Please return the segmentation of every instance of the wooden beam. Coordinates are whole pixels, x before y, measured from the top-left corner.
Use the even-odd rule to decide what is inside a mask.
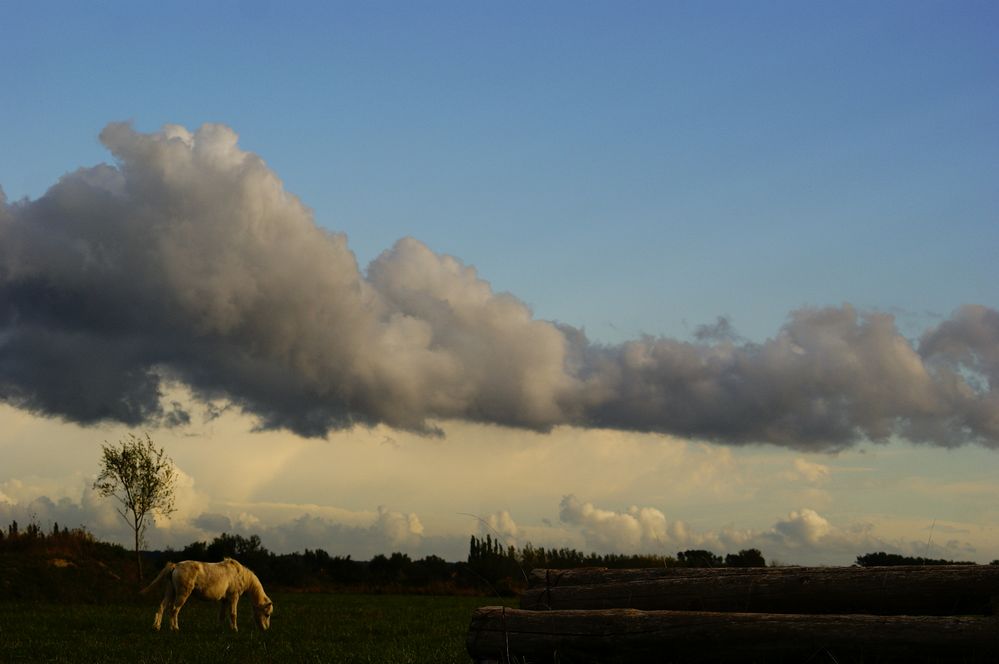
[[[631,608],[649,610],[754,611],[769,613],[853,613],[887,615],[935,615],[988,614],[993,612],[993,598],[999,597],[999,566],[926,566],[922,567],[838,568],[759,568],[753,571],[700,572],[694,575],[680,576],[659,569],[651,578],[646,570],[639,570],[632,581],[620,581],[622,572],[610,572],[605,576],[611,581],[589,585],[564,585],[565,577],[548,577],[549,585],[529,588],[521,598],[521,608],[534,610]],[[576,579],[598,580],[579,574]]]
[[[526,611],[502,607],[484,607],[474,611],[467,639],[468,651],[474,661],[481,663],[601,662],[605,663],[700,662],[879,662],[999,662],[999,624],[994,618],[980,617],[879,616],[861,615],[806,615],[672,611],[642,611],[627,609],[571,611]]]
[[[800,567],[778,567],[756,568],[723,567],[709,568],[677,567],[629,568],[583,567],[570,569],[553,569],[539,568],[531,570],[529,574],[529,587],[538,587],[580,585],[593,585],[605,583],[697,576],[712,576],[750,574],[757,574],[768,571],[777,572],[784,570],[800,570]]]

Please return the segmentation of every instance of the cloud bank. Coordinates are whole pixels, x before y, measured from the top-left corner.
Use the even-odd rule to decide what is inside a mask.
[[[771,527],[762,530],[726,528],[699,531],[681,520],[668,522],[664,513],[657,508],[633,506],[623,511],[609,510],[581,500],[571,494],[564,497],[560,506],[560,521],[567,526],[579,530],[585,548],[603,552],[632,553],[639,552],[671,555],[690,548],[707,549],[721,555],[747,548],[758,548],[770,559],[796,563],[823,564],[850,564],[857,555],[869,552],[882,551],[907,555],[928,555],[927,542],[900,538],[888,539],[878,535],[873,524],[860,522],[837,526],[810,507],[789,512],[786,517],[777,519]],[[976,555],[976,547],[968,541],[951,538],[944,543],[935,544],[933,555],[965,560]]]
[[[725,319],[699,330],[694,341],[647,337],[612,347],[591,343],[579,329],[534,318],[528,306],[510,294],[495,293],[473,268],[405,237],[361,271],[343,235],[325,232],[258,156],[239,149],[235,132],[221,125],[206,125],[193,133],[175,125],[147,135],[117,122],[100,133],[116,162],[69,173],[37,200],[0,201],[0,398],[17,407],[85,424],[106,421],[184,425],[192,415],[163,397],[171,382],[185,383],[210,412],[231,404],[256,417],[261,428],[284,428],[304,436],[323,436],[332,430],[381,423],[406,430],[434,432],[434,421],[457,419],[545,431],[559,425],[667,433],[733,444],[764,442],[808,450],[836,450],[863,440],[883,441],[894,435],[947,447],[970,442],[999,447],[999,311],[968,305],[912,343],[900,334],[890,314],[857,312],[852,306],[795,310],[773,337],[759,344],[740,340]]]
[[[521,525],[507,509],[495,512],[478,521],[478,534],[483,537],[488,534],[507,545],[522,547],[527,543],[550,548],[571,547],[585,552],[672,555],[687,549],[707,549],[722,555],[748,548],[759,548],[767,558],[795,564],[849,564],[861,553],[879,551],[965,560],[980,558],[970,530],[940,522],[924,525],[923,538],[886,538],[874,524],[863,522],[836,524],[807,506],[793,511],[762,529],[727,527],[700,529],[678,519],[670,520],[655,506],[632,506],[624,510],[608,509],[567,494],[561,499],[557,523]],[[360,560],[400,550],[415,556],[442,555],[451,560],[462,560],[467,553],[468,534],[425,528],[418,515],[379,506],[376,511],[360,512],[316,506],[283,505],[277,512],[265,504],[238,506],[216,504],[206,511],[207,500],[188,482],[182,491],[184,509],[169,520],[157,519],[146,535],[150,548],[181,547],[195,541],[209,541],[223,532],[260,536],[265,546],[278,554],[320,548],[333,555],[350,555]],[[32,522],[48,532],[56,522],[62,527],[84,526],[99,538],[128,544],[132,534],[109,501],[101,498],[90,488],[91,479],[78,478],[78,483],[63,482],[61,496],[43,485],[12,481],[0,484],[0,529],[16,519],[22,529]],[[930,550],[925,533],[942,535]]]
[[[177,493],[178,510],[170,519],[154,518],[147,532],[146,543],[152,548],[172,547],[177,548],[198,540],[209,540],[224,532],[246,535],[258,534],[268,548],[279,553],[321,548],[334,555],[353,555],[366,559],[378,554],[400,551],[433,553],[433,546],[442,546],[453,557],[468,543],[465,537],[424,537],[424,527],[417,514],[399,512],[380,505],[374,513],[352,513],[342,510],[339,519],[325,515],[309,513],[307,505],[299,508],[307,512],[293,518],[286,513],[257,515],[244,509],[232,514],[205,510],[210,500],[194,488],[193,480],[183,474]],[[50,487],[14,480],[0,483],[0,530],[16,520],[22,528],[33,522],[47,532],[56,524],[70,528],[83,527],[99,538],[129,544],[133,533],[116,511],[114,501],[104,499],[91,488],[92,478],[77,478],[79,482],[63,485],[63,495],[51,495]],[[255,506],[265,513],[266,506]]]

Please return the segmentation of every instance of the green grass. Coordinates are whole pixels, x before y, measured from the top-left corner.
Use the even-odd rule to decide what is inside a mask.
[[[180,613],[180,633],[165,631],[158,633],[150,629],[156,601],[103,605],[20,602],[0,602],[0,661],[4,662],[191,663],[233,661],[245,664],[253,662],[391,663],[467,663],[471,661],[465,650],[465,638],[473,607],[512,602],[495,598],[436,596],[297,594],[274,593],[275,610],[270,631],[262,634],[252,623],[252,610],[245,598],[239,605],[239,633],[233,633],[219,623],[216,604],[191,600]]]

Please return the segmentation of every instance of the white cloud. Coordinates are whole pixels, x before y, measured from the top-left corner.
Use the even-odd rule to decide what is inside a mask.
[[[254,515],[246,512],[240,512],[235,518],[233,522],[235,527],[245,532],[250,532],[260,528],[263,526],[261,519]]]
[[[49,530],[56,522],[62,527],[84,527],[100,538],[116,541],[127,541],[128,530],[124,522],[115,510],[114,503],[101,497],[93,490],[89,481],[82,481],[63,488],[62,495],[50,496],[20,481],[9,481],[4,485],[17,489],[8,501],[0,501],[0,524],[17,520],[21,526],[34,522],[45,530]]]
[[[176,481],[174,493],[174,502],[175,512],[167,519],[156,518],[156,526],[165,530],[180,524],[184,524],[205,511],[210,503],[209,497],[197,488],[193,477],[176,466]]]
[[[793,467],[798,477],[810,483],[817,484],[825,482],[830,476],[830,469],[828,466],[814,462],[798,457],[793,460]]]
[[[493,535],[498,535],[501,540],[509,544],[514,545],[518,543],[519,528],[508,510],[503,510],[490,514],[480,523],[480,531],[483,534],[489,533]]]
[[[832,528],[828,521],[812,509],[805,508],[799,511],[791,511],[787,518],[779,521],[775,524],[773,532],[782,539],[783,544],[792,548],[802,545],[816,545],[831,532]]]
[[[307,511],[310,506],[286,506],[277,512],[264,504],[263,510],[270,515],[266,521],[245,510],[232,514],[221,512],[205,512],[191,519],[189,525],[199,530],[196,539],[208,540],[226,531],[247,536],[255,534],[260,536],[265,547],[278,553],[311,549],[323,549],[334,555],[351,555],[358,558],[369,558],[373,555],[395,551],[422,552],[425,529],[417,514],[400,512],[380,505],[375,512],[351,513],[338,508],[319,510],[331,514],[349,515],[343,521]],[[446,553],[453,554],[453,547]]]
[[[561,500],[559,516],[563,523],[580,527],[588,545],[602,551],[633,552],[648,552],[661,550],[666,543],[672,539],[667,529],[667,522],[664,514],[660,510],[653,508],[632,506],[623,512],[599,508],[589,502],[582,502],[573,495],[567,495]],[[685,529],[681,525],[680,530],[674,529],[674,534]]]
[[[412,513],[406,514],[390,510],[383,506],[378,506],[378,517],[374,525],[373,529],[385,536],[392,545],[398,547],[418,543],[424,531],[423,525],[416,514]]]
[[[184,471],[178,515],[150,531],[150,546],[179,546],[226,531],[262,535],[265,546],[277,551],[316,547],[361,557],[395,549],[463,558],[470,534],[492,532],[462,513],[478,514],[509,543],[608,551],[636,543],[644,552],[672,554],[687,548],[708,548],[724,554],[755,545],[768,557],[796,563],[851,563],[857,554],[879,549],[926,556],[929,524],[937,518],[938,529],[928,552],[935,557],[970,557],[984,563],[999,557],[999,510],[987,498],[997,492],[988,475],[995,454],[979,447],[953,451],[895,444],[839,454],[835,465],[777,448],[726,448],[656,435],[561,427],[548,434],[448,421],[438,424],[447,431],[446,439],[427,438],[381,426],[336,433],[328,442],[303,440],[282,432],[245,433],[250,419],[231,408],[206,424],[193,424],[185,431],[153,428],[150,432]],[[96,535],[129,544],[127,528],[109,502],[90,492],[102,440],[118,440],[128,431],[123,428],[86,428],[33,416],[0,404],[0,520],[15,518],[24,525],[35,512],[43,527],[87,525]],[[577,496],[578,509],[590,504],[586,525],[558,520],[560,503],[566,495]],[[817,533],[802,526],[805,507],[829,523],[829,531],[812,543],[791,533]],[[379,503],[400,514],[379,516]],[[316,523],[294,525],[305,514]],[[397,445],[381,444],[389,436]]]
[[[836,525],[810,507],[793,510],[764,529],[725,527],[697,529],[680,520],[668,521],[664,513],[657,508],[632,506],[622,511],[605,509],[568,494],[559,505],[562,524],[578,532],[582,548],[599,552],[652,553],[672,555],[689,548],[704,548],[719,554],[733,553],[746,548],[759,548],[768,559],[800,564],[851,564],[858,555],[875,551],[885,551],[910,555],[925,555],[925,542],[903,538],[891,539],[878,535],[874,524],[859,522]],[[954,540],[942,545],[951,557],[967,556],[974,547],[968,542]]]

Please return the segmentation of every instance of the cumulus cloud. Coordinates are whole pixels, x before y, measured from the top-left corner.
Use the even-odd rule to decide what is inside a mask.
[[[150,548],[180,547],[198,540],[208,540],[224,532],[260,536],[267,549],[280,553],[320,548],[334,554],[368,558],[379,553],[395,551],[442,553],[455,557],[467,547],[467,537],[441,537],[425,538],[425,529],[417,514],[397,511],[380,505],[376,511],[357,513],[335,508],[326,509],[340,518],[310,513],[300,514],[310,506],[299,506],[297,517],[289,517],[292,505],[279,512],[270,512],[263,518],[245,509],[226,510],[224,506],[210,504],[181,471],[176,495],[178,510],[170,519],[154,519],[147,530],[146,541]],[[22,529],[29,523],[36,523],[47,532],[56,522],[62,527],[84,527],[100,539],[131,545],[132,531],[118,513],[113,500],[102,497],[91,488],[92,479],[79,479],[78,484],[64,488],[62,496],[45,494],[48,483],[35,484],[13,479],[0,485],[0,528],[4,528],[12,521],[17,521]],[[266,513],[268,507],[265,503],[261,508]]]
[[[698,326],[694,332],[694,336],[698,341],[713,342],[733,342],[740,339],[730,319],[724,316],[718,316],[713,324],[703,324]]]
[[[792,546],[805,545],[816,545],[831,532],[830,522],[813,510],[805,508],[800,511],[792,511],[786,519],[780,520],[774,525],[773,534]]]
[[[528,544],[552,548],[577,547],[581,545],[581,539],[578,535],[577,528],[560,524],[554,524],[549,518],[541,518],[537,522],[525,524],[517,522],[509,510],[503,509],[483,517],[468,513],[461,514],[477,519],[478,525],[478,535],[484,539],[487,535],[507,546],[522,547]]]
[[[378,506],[378,517],[371,529],[384,535],[394,546],[398,546],[417,541],[423,536],[424,528],[417,515],[413,513],[405,514],[389,510],[384,506]]]
[[[230,518],[223,514],[205,512],[191,519],[191,524],[201,530],[209,532],[229,532],[233,530],[233,524]]]
[[[707,549],[719,554],[733,553],[746,548],[759,548],[767,559],[800,564],[850,564],[859,554],[876,551],[963,559],[976,558],[976,545],[957,536],[970,537],[969,528],[934,522],[931,532],[945,533],[951,538],[930,544],[925,536],[921,539],[885,538],[871,522],[836,524],[810,507],[793,510],[767,528],[758,529],[729,527],[698,529],[679,519],[669,520],[662,510],[649,506],[632,506],[620,511],[585,502],[570,494],[559,503],[560,523],[529,526],[519,525],[509,511],[501,510],[482,518],[480,531],[515,546],[570,547],[585,551],[673,555],[688,548]],[[332,507],[283,505],[279,511],[264,503],[237,507],[215,504],[203,512],[152,524],[146,536],[150,548],[179,547],[198,540],[209,540],[223,532],[260,536],[265,546],[278,554],[320,548],[333,555],[350,555],[357,559],[369,559],[373,556],[399,550],[415,556],[434,554],[458,561],[467,554],[468,533],[428,532],[418,515],[381,506],[372,512],[354,512]],[[48,531],[55,522],[64,527],[84,526],[99,538],[131,545],[131,532],[115,510],[113,502],[102,498],[83,482],[59,497],[37,494],[42,485],[11,481],[0,485],[0,528],[16,519],[22,529],[32,522]]]
[[[581,527],[587,545],[603,551],[620,551],[624,552],[647,551],[660,551],[669,543],[673,543],[675,539],[686,540],[688,534],[686,527],[681,521],[669,528],[664,514],[656,508],[632,506],[624,512],[600,508],[589,502],[582,502],[573,495],[567,495],[561,500],[559,518],[563,523]]]
[[[118,511],[121,506],[114,498],[105,498],[92,488],[94,476],[87,477],[77,473],[73,477],[13,479],[0,483],[0,524],[16,519],[22,524],[34,522],[46,530],[56,523],[66,527],[83,527],[99,538],[131,544],[133,534],[130,526],[123,520]],[[175,511],[169,518],[162,518],[153,513],[147,517],[146,543],[153,547],[186,543],[198,534],[199,526],[194,515],[202,513],[208,502],[208,497],[196,487],[193,478],[182,469],[176,468],[177,481],[174,489]]]
[[[568,526],[578,528],[586,548],[601,552],[674,554],[678,551],[694,548],[704,548],[720,553],[734,552],[752,546],[757,546],[762,533],[747,529],[723,528],[712,530],[698,530],[679,519],[668,521],[664,512],[655,507],[634,505],[623,511],[601,508],[589,502],[582,502],[574,495],[563,496],[560,506],[559,521]]]
[[[580,542],[574,545],[599,552],[674,554],[691,548],[706,549],[721,555],[749,548],[759,548],[767,559],[798,564],[851,564],[857,556],[868,552],[881,551],[906,555],[927,555],[927,543],[925,539],[886,538],[878,533],[874,524],[863,522],[835,524],[815,510],[808,507],[790,511],[786,516],[776,519],[771,527],[759,529],[726,527],[709,529],[696,529],[681,520],[669,521],[664,513],[657,508],[632,506],[622,511],[603,508],[569,495],[563,498],[560,505],[560,521],[578,533]],[[952,539],[934,548],[934,554],[963,559],[975,553],[975,546],[966,540]]]
[[[257,534],[269,549],[279,552],[300,551],[307,548],[324,550],[335,555],[350,555],[363,559],[382,553],[397,551],[415,552],[424,550],[424,528],[417,514],[398,512],[379,505],[374,520],[365,525],[357,525],[336,521],[326,517],[307,513],[295,518],[276,522],[267,522],[245,513],[233,520],[220,514],[202,514],[195,521],[205,529],[204,537],[213,537],[224,531],[248,535]],[[449,546],[447,552],[453,551],[454,547]]]
[[[809,461],[800,457],[794,459],[792,463],[796,476],[808,482],[815,484],[820,484],[828,479],[830,475],[830,468],[826,465]]]
[[[47,494],[45,484],[38,485],[15,480],[4,483],[6,498],[0,501],[0,524],[4,525],[16,520],[22,528],[29,523],[35,523],[48,532],[54,524],[71,528],[84,527],[99,538],[128,542],[132,532],[118,514],[112,501],[103,498],[92,489],[91,481],[78,480],[72,487],[65,487],[58,493]]]
[[[500,539],[510,544],[517,545],[520,529],[508,510],[503,510],[490,514],[480,522],[480,531],[483,535],[488,534],[498,535]]]
[[[405,237],[361,271],[343,235],[324,231],[260,158],[239,148],[235,132],[221,125],[206,125],[194,132],[173,125],[148,135],[116,122],[100,132],[116,163],[70,172],[37,200],[0,201],[0,398],[23,409],[82,423],[109,421],[183,426],[191,415],[165,397],[169,384],[186,384],[210,415],[229,404],[255,416],[261,428],[284,428],[305,436],[323,436],[331,430],[378,423],[421,432],[435,432],[434,421],[455,419],[545,430],[560,424],[667,433],[733,444],[766,442],[808,450],[836,450],[861,440],[883,441],[896,434],[921,443],[999,445],[999,311],[968,305],[926,333],[916,347],[901,335],[889,314],[857,312],[852,306],[795,310],[773,337],[761,343],[741,341],[726,318],[698,329],[694,341],[647,337],[615,346],[594,345],[579,329],[536,319],[522,300],[493,290],[470,266]]]
[[[778,519],[770,529],[753,535],[752,540],[758,548],[781,560],[818,564],[849,564],[860,554],[881,551],[912,556],[941,556],[951,559],[965,560],[976,551],[975,546],[966,540],[950,539],[944,544],[929,546],[929,541],[902,537],[887,538],[874,524],[867,522],[836,524],[812,509],[803,508],[789,512],[786,517]],[[958,532],[968,532],[964,529],[953,528]]]

